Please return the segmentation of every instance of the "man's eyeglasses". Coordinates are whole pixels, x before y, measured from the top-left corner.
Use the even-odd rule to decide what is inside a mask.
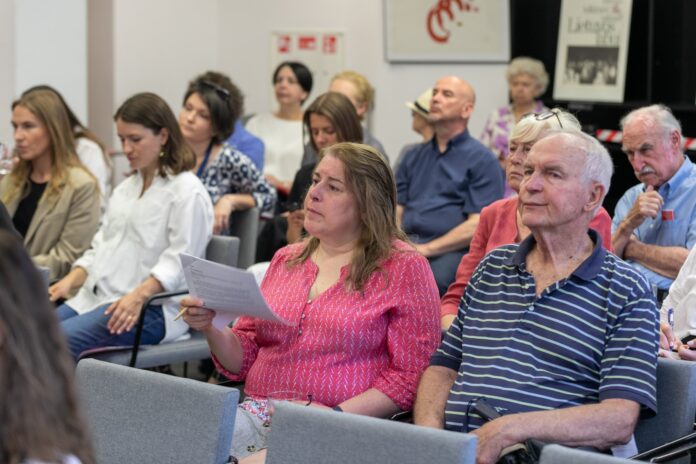
[[[230,92],[226,89],[215,83],[208,80],[201,80],[200,83],[201,84],[205,86],[209,87],[215,90],[222,99],[227,100],[230,96]]]
[[[544,121],[551,118],[556,117],[558,124],[562,130],[563,126],[561,120],[559,116],[559,111],[553,110],[547,112],[541,113],[528,113],[522,116],[522,120],[528,117],[534,117],[535,120],[540,121]]]

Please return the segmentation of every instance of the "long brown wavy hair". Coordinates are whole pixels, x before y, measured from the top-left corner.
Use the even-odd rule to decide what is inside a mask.
[[[65,107],[58,97],[54,92],[43,89],[37,89],[26,93],[12,104],[13,111],[17,106],[22,106],[31,112],[45,126],[50,138],[51,176],[42,200],[56,201],[61,193],[62,187],[69,180],[68,171],[69,167],[78,167],[84,170],[90,177],[95,178],[82,164],[76,154],[73,133]],[[3,194],[1,200],[6,203],[23,193],[28,186],[32,165],[30,161],[20,160],[9,175],[10,181],[10,187]]]
[[[74,367],[52,306],[48,300],[44,282],[18,239],[5,231],[0,231],[0,463],[16,464],[31,459],[48,462],[62,462],[63,456],[71,454],[80,459],[83,464],[93,464],[95,460],[87,430],[80,413],[74,385]]]
[[[331,155],[343,163],[347,188],[354,196],[360,216],[360,235],[353,255],[349,274],[346,280],[347,288],[361,292],[374,271],[379,271],[381,263],[394,252],[393,240],[397,239],[407,241],[405,234],[397,224],[396,213],[397,197],[395,181],[392,170],[382,156],[373,148],[365,144],[353,143],[338,143],[321,151],[321,159]],[[291,266],[301,263],[308,259],[317,248],[320,242],[318,238],[310,236],[302,252],[288,263]]]

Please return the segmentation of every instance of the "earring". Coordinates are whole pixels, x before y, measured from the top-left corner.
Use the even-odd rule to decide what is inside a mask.
[[[163,158],[165,155],[164,151],[161,151],[159,154],[159,158]]]

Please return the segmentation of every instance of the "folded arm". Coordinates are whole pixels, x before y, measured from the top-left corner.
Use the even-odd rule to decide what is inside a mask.
[[[675,279],[689,254],[689,249],[677,246],[662,246],[645,244],[639,240],[633,235],[624,248],[624,259],[630,260],[636,262],[657,273],[672,279]]]
[[[480,215],[471,213],[465,221],[455,227],[445,234],[429,242],[416,245],[416,249],[422,254],[427,257],[437,256],[467,247],[470,243],[473,237],[478,224]]]

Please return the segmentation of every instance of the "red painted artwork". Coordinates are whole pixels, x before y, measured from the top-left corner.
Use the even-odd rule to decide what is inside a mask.
[[[456,0],[437,0],[436,4],[428,12],[426,18],[426,25],[428,34],[433,41],[440,43],[445,43],[449,40],[450,34],[449,25],[454,22],[456,13],[463,12],[470,12],[474,13],[478,12],[478,8],[472,1]]]

